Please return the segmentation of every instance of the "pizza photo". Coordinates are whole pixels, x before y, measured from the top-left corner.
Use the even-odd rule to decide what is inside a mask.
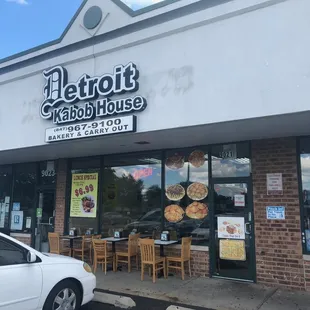
[[[205,199],[208,195],[208,189],[204,184],[196,182],[197,183],[192,183],[187,189],[187,194],[189,198],[195,201],[199,201]]]
[[[166,167],[167,167],[172,170],[177,170],[183,168],[185,160],[184,156],[177,154],[174,155],[166,159]]]
[[[205,156],[204,152],[199,150],[194,150],[189,156],[189,160],[188,158],[189,163],[195,167],[196,168],[198,168],[204,165],[205,161]]]
[[[166,195],[169,200],[173,201],[177,201],[182,199],[185,195],[185,189],[179,184],[175,184],[177,185],[172,185],[168,187],[167,187],[166,191]]]
[[[180,206],[176,205],[170,205],[166,207],[164,211],[164,215],[167,221],[172,223],[176,223],[181,221],[183,219],[184,215],[184,211]]]
[[[198,202],[193,202],[187,207],[185,211],[187,216],[188,217],[192,219],[204,219],[208,214],[208,208],[207,204],[202,203]]]

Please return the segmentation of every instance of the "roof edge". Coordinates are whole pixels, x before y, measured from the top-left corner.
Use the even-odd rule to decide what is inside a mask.
[[[20,57],[28,55],[32,53],[43,49],[60,43],[68,32],[82,10],[88,1],[89,0],[84,0],[74,15],[69,22],[67,26],[59,38],[53,40],[39,45],[23,51],[4,58],[0,59],[0,64],[16,59]],[[166,0],[140,9],[136,11],[133,10],[125,4],[120,0],[110,0],[126,13],[132,17],[136,17],[137,16],[160,8],[174,3],[181,0]]]

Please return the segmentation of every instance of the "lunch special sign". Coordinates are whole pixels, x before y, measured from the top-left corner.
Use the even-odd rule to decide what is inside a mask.
[[[139,90],[139,71],[134,63],[131,62],[126,65],[119,65],[115,66],[113,72],[96,77],[91,77],[84,73],[76,82],[68,83],[68,71],[63,67],[59,66],[43,71],[43,75],[46,81],[43,91],[44,99],[41,105],[40,111],[40,115],[43,119],[52,121],[57,127],[49,128],[46,130],[45,141],[49,143],[53,142],[97,136],[108,135],[136,131],[136,116],[130,114],[143,111],[147,107],[147,102],[145,98],[139,95],[111,100],[112,96],[136,92]]]
[[[79,173],[77,174],[72,174],[71,200],[70,205],[70,217],[84,217],[95,218],[97,211],[97,205],[98,183],[98,173]]]

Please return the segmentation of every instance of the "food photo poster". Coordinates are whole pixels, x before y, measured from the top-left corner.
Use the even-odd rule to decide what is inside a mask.
[[[243,217],[218,217],[218,238],[231,239],[238,239],[242,240],[245,239],[245,222]]]
[[[70,205],[70,217],[82,217],[95,218],[97,211],[97,204],[98,182],[98,173],[79,173],[77,174],[72,174],[71,200]]]

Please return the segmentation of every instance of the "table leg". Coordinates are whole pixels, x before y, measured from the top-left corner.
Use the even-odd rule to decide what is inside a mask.
[[[70,239],[70,245],[71,253],[71,257],[73,257],[73,244],[74,240],[72,239]]]
[[[161,257],[165,257],[164,252],[164,246],[162,245],[160,245],[160,255]],[[160,278],[164,276],[164,274],[163,270],[160,270],[158,274],[158,278]]]

